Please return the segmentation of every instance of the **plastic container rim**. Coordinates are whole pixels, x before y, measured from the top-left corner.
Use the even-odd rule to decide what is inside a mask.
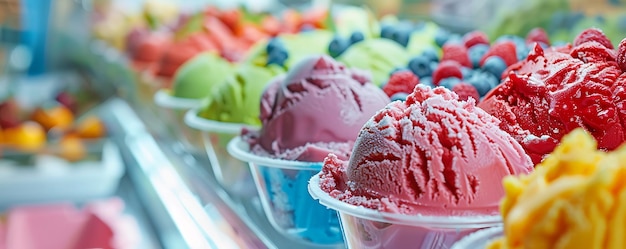
[[[228,153],[234,157],[240,160],[262,166],[269,167],[286,169],[320,171],[324,162],[309,162],[289,160],[278,159],[265,157],[256,155],[250,152],[249,144],[242,140],[241,136],[236,136],[228,143],[227,148]]]
[[[238,135],[240,134],[242,129],[246,128],[249,130],[258,130],[259,128],[254,126],[238,123],[234,123],[224,122],[206,119],[198,116],[200,110],[199,106],[186,112],[184,119],[185,123],[190,127],[201,131],[208,132],[213,132]]]
[[[436,216],[399,214],[383,212],[367,208],[346,203],[332,197],[319,187],[319,180],[320,172],[311,178],[309,182],[308,189],[311,196],[323,205],[338,211],[338,212],[347,214],[364,219],[388,223],[404,225],[448,229],[461,229],[486,228],[496,226],[501,224],[501,217],[497,215],[471,216]]]
[[[477,241],[478,240],[485,240],[485,239],[503,231],[503,226],[495,226],[497,227],[493,227],[479,230],[466,236],[460,240],[455,243],[451,248],[452,249],[467,249],[469,245]],[[479,249],[481,248],[477,248],[475,249]]]
[[[196,99],[184,98],[176,97],[172,96],[170,91],[166,89],[160,89],[155,93],[154,98],[154,102],[160,107],[175,109],[179,110],[183,110],[196,108],[202,105],[203,99]]]

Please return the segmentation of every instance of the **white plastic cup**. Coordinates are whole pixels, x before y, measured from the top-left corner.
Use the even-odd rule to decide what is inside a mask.
[[[482,249],[486,248],[489,243],[498,238],[504,236],[503,226],[498,226],[494,227],[480,230],[465,237],[453,245],[452,249]]]
[[[490,216],[431,216],[388,213],[346,203],[332,197],[319,187],[319,173],[311,178],[308,189],[311,196],[325,206],[338,211],[347,247],[351,249],[372,248],[411,248],[430,249],[449,248],[460,239],[480,229],[501,225],[501,217],[496,215]]]
[[[190,128],[189,126],[185,125],[184,118],[185,115],[188,110],[200,107],[202,104],[202,99],[190,99],[180,98],[172,96],[169,90],[163,89],[159,89],[154,96],[154,101],[159,108],[157,115],[168,122],[164,122],[167,124],[167,129],[178,138],[186,149],[194,153],[203,151],[205,147],[199,130]]]
[[[216,179],[221,186],[232,194],[235,194],[240,197],[248,197],[256,194],[254,188],[255,188],[249,168],[246,163],[233,157],[227,152],[226,148],[229,141],[240,134],[243,128],[254,130],[258,129],[257,127],[236,123],[223,122],[206,119],[198,116],[200,109],[195,108],[186,112],[184,119],[185,123],[190,127],[201,131],[201,137],[203,141],[205,150],[210,161],[211,167]]]
[[[276,230],[288,237],[312,247],[326,246],[337,248],[343,247],[343,241],[337,212],[321,205],[308,195],[307,190],[308,180],[321,170],[322,162],[309,162],[275,159],[256,155],[250,152],[250,145],[239,137],[235,137],[228,145],[228,152],[236,158],[248,162],[258,191],[263,209],[270,222]]]

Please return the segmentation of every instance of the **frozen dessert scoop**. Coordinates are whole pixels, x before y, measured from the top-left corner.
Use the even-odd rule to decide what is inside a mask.
[[[378,112],[364,125],[357,139],[349,162],[341,160],[332,154],[327,157],[320,178],[321,189],[335,198],[347,203],[389,213],[395,213],[412,215],[451,216],[493,215],[497,213],[500,198],[505,194],[499,180],[508,175],[526,174],[532,170],[532,162],[516,140],[498,127],[498,120],[475,106],[474,100],[460,101],[455,93],[442,87],[434,88],[418,85],[405,101],[394,101]]]
[[[503,182],[507,194],[502,202],[501,209],[504,225],[504,236],[492,242],[488,248],[495,248],[572,249],[582,248],[587,249],[616,249],[625,247],[624,234],[626,230],[624,219],[626,215],[626,190],[623,180],[626,176],[626,147],[621,147],[611,152],[597,151],[597,145],[592,136],[582,129],[576,129],[564,137],[559,146],[527,176],[506,177]]]
[[[616,59],[616,51],[606,46],[608,39],[599,32],[589,38],[583,31],[583,37],[577,38],[576,45],[545,49],[536,45],[527,58],[507,69],[510,73],[501,84],[490,92],[478,106],[501,120],[500,127],[516,138],[535,162],[539,163],[543,157],[552,151],[564,135],[576,128],[580,127],[591,133],[598,141],[599,148],[610,150],[617,148],[626,138],[626,116],[623,111],[623,103],[625,94],[626,78]]]
[[[205,105],[200,112],[199,115],[204,118],[216,121],[247,124],[256,126],[260,125],[259,114],[259,105],[263,91],[273,77],[281,73],[283,69],[272,66],[266,67],[261,67],[250,64],[242,63],[236,67],[235,72],[227,76],[224,82],[211,91],[205,101]]]
[[[234,73],[235,69],[233,65],[215,53],[205,52],[197,55],[182,65],[174,76],[174,80],[172,88],[172,95],[179,98],[198,99],[204,98],[212,92],[219,85],[226,79]]]
[[[321,170],[322,162],[327,155],[332,152],[345,159],[349,157],[353,144],[362,125],[378,110],[386,105],[390,100],[381,89],[372,84],[369,74],[359,70],[348,69],[344,65],[325,55],[314,55],[305,58],[291,67],[288,73],[274,79],[266,88],[260,102],[260,119],[263,125],[259,131],[249,132],[231,141],[228,148],[230,154],[249,163],[264,210],[275,228],[294,238],[315,244],[338,245],[343,241],[337,213],[319,204],[307,194],[307,188],[310,177]]]
[[[305,58],[293,67],[285,77],[270,84],[264,93],[261,102],[260,117],[262,124],[262,128],[254,142],[253,150],[258,153],[289,160],[310,161],[322,161],[329,152],[334,152],[344,159],[348,157],[352,144],[362,126],[375,112],[383,107],[390,101],[383,91],[375,86],[366,72],[347,68],[342,64],[327,56],[318,55]]]

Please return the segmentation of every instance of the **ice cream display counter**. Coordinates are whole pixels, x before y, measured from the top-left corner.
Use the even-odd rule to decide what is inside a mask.
[[[623,231],[620,208],[625,202],[620,180],[624,171],[624,95],[626,87],[626,43],[613,37],[626,37],[618,25],[584,16],[606,25],[604,30],[588,27],[580,19],[576,27],[556,27],[559,14],[547,13],[531,27],[501,27],[515,21],[512,1],[391,1],[384,6],[376,1],[240,1],[244,7],[216,1],[195,1],[184,4],[152,0],[137,5],[94,0],[53,3],[48,49],[56,51],[48,54],[54,70],[71,69],[90,82],[91,90],[107,97],[94,112],[106,126],[107,140],[118,148],[118,158],[125,163],[125,175],[115,175],[121,183],[114,195],[125,201],[128,213],[135,215],[146,244],[139,248],[520,248],[536,245],[553,248],[557,245],[573,245],[595,226]],[[77,154],[75,137],[92,136],[100,123],[79,118],[58,134],[45,108],[31,119],[66,148],[55,156],[67,161],[91,158],[89,153]],[[568,16],[585,9],[582,1],[529,2],[524,8],[552,7]],[[585,248],[620,248],[617,232],[596,231]],[[79,214],[104,210],[98,203],[75,208]],[[66,97],[55,95],[57,102],[64,103]],[[597,14],[594,8],[583,15]],[[115,209],[116,199],[107,203]],[[0,120],[0,127],[11,121]]]

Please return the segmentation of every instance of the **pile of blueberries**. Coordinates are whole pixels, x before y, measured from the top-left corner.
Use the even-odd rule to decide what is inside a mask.
[[[506,68],[526,58],[532,46],[537,43],[544,47],[550,44],[547,34],[544,30],[537,28],[529,32],[526,38],[510,35],[500,37],[491,43],[486,34],[480,31],[472,31],[462,36],[448,32],[444,30],[439,30],[435,37],[435,41],[441,50],[441,56],[439,56],[436,48],[429,48],[410,60],[406,68],[399,68],[391,72],[391,77],[398,72],[409,70],[419,79],[419,83],[433,87],[440,86],[454,90],[456,85],[463,83],[473,87],[481,98],[500,83]],[[404,98],[407,93],[389,97],[395,100]],[[468,91],[468,86],[462,86],[464,93]],[[399,83],[393,80],[394,85]],[[392,79],[387,83],[392,83]]]
[[[405,47],[408,45],[411,35],[415,32],[419,31],[425,27],[425,22],[419,22],[416,23],[408,21],[404,21],[394,24],[389,24],[385,23],[381,25],[380,38],[390,39]],[[328,49],[329,55],[335,58],[339,56],[344,52],[352,45],[364,40],[365,38],[364,34],[359,31],[355,31],[347,38],[339,35],[335,35],[329,45]]]

